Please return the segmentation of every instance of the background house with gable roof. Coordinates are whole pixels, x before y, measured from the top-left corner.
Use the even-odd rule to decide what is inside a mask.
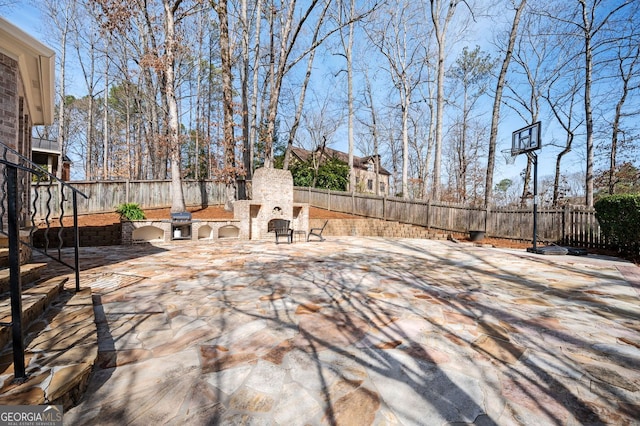
[[[354,169],[356,177],[356,192],[376,194],[376,184],[379,189],[379,195],[384,196],[389,196],[389,182],[391,173],[380,165],[380,156],[371,156],[359,157],[354,155],[353,160]],[[291,153],[294,160],[305,162],[311,160],[322,162],[330,158],[334,158],[348,164],[348,154],[343,152],[328,148],[319,148],[314,151],[309,151],[301,148],[293,147]],[[376,166],[379,170],[376,179]]]

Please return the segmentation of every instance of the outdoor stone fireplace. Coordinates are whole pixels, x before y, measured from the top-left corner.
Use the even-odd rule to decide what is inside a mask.
[[[129,244],[147,242],[168,242],[176,240],[212,240],[225,239],[258,240],[276,239],[274,234],[269,232],[269,223],[277,218],[291,221],[291,227],[296,233],[293,238],[304,240],[309,229],[309,204],[293,203],[293,179],[291,173],[287,170],[261,168],[255,171],[252,182],[252,199],[236,201],[233,205],[234,213],[234,219],[193,220],[189,223],[190,233],[181,232],[178,238],[171,220],[151,220],[129,221],[122,223],[122,244]]]
[[[269,232],[269,223],[276,219],[290,220],[293,231],[299,231],[305,235],[309,228],[309,208],[307,204],[293,202],[293,179],[291,173],[287,170],[261,168],[254,172],[252,183],[252,199],[234,202],[234,218],[240,219],[241,233],[247,233],[250,240],[257,240],[275,238]]]

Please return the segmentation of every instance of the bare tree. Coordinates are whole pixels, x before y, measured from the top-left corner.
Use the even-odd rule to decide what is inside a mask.
[[[284,160],[283,169],[288,170],[291,156],[291,152],[298,128],[299,128],[301,118],[304,107],[307,88],[311,77],[316,51],[314,48],[308,55],[306,72],[304,77],[304,81],[300,87],[300,91],[295,114],[288,136],[287,145]],[[318,19],[312,38],[312,44],[316,43],[326,15],[330,3],[326,3]]]
[[[40,3],[40,7],[45,15],[53,25],[51,27],[55,32],[54,36],[59,41],[58,48],[58,88],[57,131],[57,142],[63,157],[66,152],[66,136],[65,132],[66,112],[67,104],[66,100],[67,74],[67,50],[72,27],[77,20],[77,11],[78,5],[76,0],[54,1],[47,0]],[[62,167],[58,167],[57,174],[59,179],[61,177]]]
[[[554,36],[558,38],[558,43],[565,43],[569,41],[562,38],[571,38],[582,47],[576,49],[575,56],[569,54],[566,66],[570,67],[575,66],[572,59],[582,57],[584,114],[585,120],[586,174],[585,186],[586,190],[585,203],[589,207],[593,206],[594,196],[594,163],[595,159],[594,150],[594,97],[592,89],[595,82],[594,67],[594,61],[599,62],[593,57],[606,53],[612,44],[622,36],[618,32],[619,28],[616,21],[622,19],[635,2],[628,0],[622,1],[612,5],[603,0],[576,0],[577,8],[568,8],[563,4],[562,8],[555,9],[553,14],[546,9],[538,13],[559,24],[559,30]]]
[[[456,99],[455,105],[460,111],[457,121],[454,140],[455,148],[452,153],[456,158],[457,166],[454,171],[457,182],[457,195],[462,202],[467,202],[468,173],[472,164],[479,160],[480,147],[476,144],[480,141],[475,135],[482,126],[475,123],[474,113],[479,99],[487,93],[489,80],[495,63],[489,54],[482,52],[478,45],[474,50],[469,50],[466,46],[449,72],[454,88],[451,98]]]
[[[300,17],[296,19],[296,0],[289,0],[288,4],[283,4],[283,10],[278,10],[275,4],[269,5],[270,27],[270,69],[269,74],[270,82],[269,87],[270,91],[267,110],[266,125],[264,166],[268,168],[273,167],[273,142],[275,138],[275,129],[278,106],[282,84],[285,75],[299,59],[291,62],[290,55],[304,25],[319,2],[319,0],[311,0],[306,9],[301,12]],[[275,26],[277,17],[283,17],[278,27]],[[277,40],[275,31],[280,29],[279,40]]]
[[[341,38],[344,49],[347,66],[347,92],[348,114],[348,155],[349,177],[349,191],[354,193],[356,189],[356,178],[354,170],[354,108],[353,81],[353,52],[355,24],[353,20],[355,16],[355,0],[351,0],[349,6],[348,14],[350,22],[348,26],[348,39],[345,44],[344,36]],[[376,181],[376,186],[379,184]]]
[[[614,194],[616,181],[615,176],[618,165],[617,162],[617,155],[620,142],[620,135],[625,133],[622,127],[622,121],[628,115],[624,112],[626,102],[632,93],[640,89],[640,81],[636,81],[640,75],[637,68],[640,57],[640,44],[632,38],[631,40],[623,40],[617,51],[617,63],[618,75],[621,85],[620,94],[616,103],[614,116],[611,125],[611,142],[609,159],[608,182],[608,190],[609,194]]]
[[[380,31],[369,31],[369,38],[387,60],[389,76],[398,92],[400,102],[401,120],[402,156],[402,193],[404,198],[409,197],[408,180],[409,154],[409,118],[413,92],[422,81],[422,73],[426,63],[426,48],[422,43],[424,39],[412,36],[418,31],[413,31],[420,23],[418,10],[410,8],[414,3],[406,2],[401,5],[393,5],[389,10],[383,11],[386,24]]]
[[[94,127],[95,115],[94,117],[97,83],[96,64],[99,45],[99,31],[95,16],[94,4],[89,3],[82,9],[80,19],[88,23],[88,25],[76,28],[74,41],[74,45],[84,81],[86,86],[88,103],[87,108],[86,127],[84,131],[86,135],[86,145],[82,157],[85,162],[84,173],[87,180],[93,179],[96,166],[94,156],[97,151],[96,142],[96,135]]]
[[[240,0],[240,11],[239,22],[241,29],[241,36],[240,75],[241,94],[242,116],[243,161],[243,167],[245,177],[249,182],[252,178],[253,167],[252,162],[253,145],[250,136],[249,88],[250,68],[250,37],[251,19],[249,19],[248,4],[248,0]],[[260,21],[260,15],[258,15],[256,21]],[[261,0],[257,1],[261,6]],[[257,73],[257,69],[253,72]]]
[[[317,0],[312,0],[306,3],[302,9],[298,10],[296,0],[289,0],[279,11],[273,3],[268,7],[270,11],[268,15],[270,27],[268,86],[268,102],[265,115],[266,128],[264,138],[264,167],[273,167],[273,144],[275,137],[276,121],[283,81],[288,72],[298,63],[342,27],[360,19],[370,13],[370,9],[358,14],[351,20],[326,29],[314,37],[314,41],[304,47],[299,55],[292,58],[292,54],[308,22],[316,28],[324,18],[328,4],[332,0],[324,0],[324,4]],[[320,7],[320,3],[325,5]]]
[[[562,56],[550,46],[550,40],[544,37],[540,37],[538,33],[548,30],[540,30],[541,22],[540,16],[535,14],[527,14],[521,27],[521,35],[515,44],[512,59],[517,65],[513,71],[512,83],[505,84],[506,92],[504,96],[507,106],[513,110],[527,124],[532,124],[538,121],[541,109],[540,104],[542,90],[557,68],[556,64],[548,65],[544,58]],[[521,206],[525,206],[530,192],[530,186],[532,175],[532,160],[528,156],[526,167],[522,175],[523,179],[521,202]],[[551,68],[550,72],[547,68]]]
[[[502,95],[506,80],[507,73],[511,60],[520,22],[521,17],[526,5],[526,0],[520,0],[519,4],[515,7],[515,11],[510,32],[509,31],[508,43],[504,51],[504,56],[496,85],[494,100],[492,111],[492,117],[489,141],[485,188],[485,197],[484,202],[486,207],[490,205],[492,197],[493,182],[495,165],[495,155],[497,143],[498,131],[498,127],[500,119],[500,110],[502,102]]]
[[[363,104],[370,114],[370,121],[366,119],[360,121],[360,123],[368,129],[365,136],[360,141],[372,141],[372,146],[363,143],[359,150],[366,154],[371,153],[375,159],[375,194],[380,196],[380,140],[377,109],[374,100],[372,86],[367,69],[364,69],[364,75],[365,83],[363,97]]]
[[[557,206],[560,200],[561,164],[563,157],[571,151],[576,131],[582,123],[575,119],[575,109],[577,101],[578,92],[581,84],[578,80],[579,76],[574,76],[573,85],[563,84],[562,87],[563,94],[555,93],[552,97],[551,92],[554,87],[554,83],[559,80],[559,76],[548,84],[546,94],[542,95],[549,105],[556,120],[560,124],[566,135],[564,145],[556,157],[555,170],[552,190],[551,205]]]
[[[430,0],[429,16],[433,24],[436,41],[438,47],[437,62],[437,72],[436,83],[437,87],[436,104],[435,139],[435,153],[433,173],[433,187],[432,192],[434,200],[439,200],[441,192],[441,172],[443,133],[445,98],[444,92],[445,88],[445,69],[446,47],[446,37],[457,7],[461,3],[467,3],[462,0],[451,0],[447,1],[439,0]]]
[[[176,26],[177,16],[182,0],[176,0],[172,2],[168,0],[163,0],[164,13],[165,39],[165,49],[163,61],[163,73],[165,81],[164,87],[164,91],[168,108],[168,139],[171,167],[172,212],[180,212],[186,209],[184,200],[184,196],[182,187],[181,164],[181,155],[180,151],[181,141],[177,99],[175,91],[176,87],[176,81],[175,74],[177,65],[176,58],[179,42],[176,32]]]
[[[212,6],[218,15],[220,27],[220,45],[222,69],[222,85],[223,101],[222,105],[223,111],[223,127],[224,167],[221,177],[226,186],[227,198],[225,208],[230,211],[234,208],[232,206],[235,199],[235,188],[236,172],[234,122],[233,99],[233,85],[232,81],[233,77],[231,63],[231,52],[229,36],[229,30],[227,6],[227,0],[211,1]]]

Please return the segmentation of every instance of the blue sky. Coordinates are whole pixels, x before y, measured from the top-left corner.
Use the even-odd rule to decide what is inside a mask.
[[[22,29],[47,45],[47,37],[43,33],[44,27],[40,11],[29,1],[20,1],[8,10],[7,9],[0,11],[3,16]],[[538,152],[539,158],[539,178],[553,174],[557,149],[545,145],[554,137],[554,133],[558,133],[558,139],[564,138],[559,130],[551,127],[543,121],[542,126],[542,149]],[[502,111],[502,121],[499,134],[498,151],[509,148],[511,143],[511,132],[526,125],[519,117],[511,116],[509,110],[503,106]],[[524,169],[526,162],[526,156],[522,155],[517,158],[514,165],[506,165],[502,156],[499,152],[496,159],[495,183],[504,178],[509,178],[513,180],[518,180],[520,171]],[[582,148],[576,148],[563,162],[563,169],[578,172],[584,163],[581,159],[585,155],[578,151]],[[335,142],[332,147],[339,150],[347,151],[346,130],[340,130]],[[461,43],[461,45],[471,45],[480,44],[487,47],[487,40],[474,40]],[[486,24],[478,23],[479,29],[475,34],[488,33]],[[68,92],[80,95],[73,87],[68,87]],[[69,78],[69,82],[81,80],[79,79]],[[51,46],[54,50],[57,46]],[[321,60],[317,59],[316,64]]]

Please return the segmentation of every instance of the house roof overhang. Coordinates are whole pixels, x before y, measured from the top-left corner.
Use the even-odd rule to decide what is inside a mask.
[[[55,52],[51,49],[22,30],[0,16],[0,52],[17,61],[23,83],[24,93],[33,125],[42,125],[51,124],[53,120],[55,84]]]

